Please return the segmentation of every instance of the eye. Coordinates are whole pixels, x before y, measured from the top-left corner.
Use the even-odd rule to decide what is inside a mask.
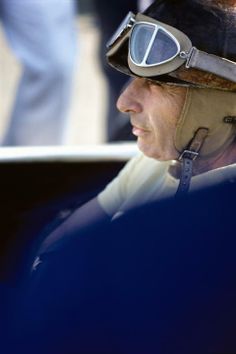
[[[163,86],[162,83],[159,82],[151,79],[146,79],[146,83],[149,85],[162,87]]]

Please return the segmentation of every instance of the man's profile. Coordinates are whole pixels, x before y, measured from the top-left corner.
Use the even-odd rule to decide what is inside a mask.
[[[120,111],[129,113],[133,133],[137,138],[137,144],[141,153],[130,161],[113,181],[95,198],[76,211],[62,226],[46,239],[39,253],[44,252],[57,240],[69,233],[77,231],[101,219],[109,220],[133,207],[152,201],[157,201],[167,197],[173,196],[230,179],[235,176],[236,148],[235,140],[236,126],[236,78],[235,68],[236,50],[235,37],[236,31],[234,1],[170,1],[156,1],[142,14],[129,14],[109,41],[107,55],[108,62],[117,70],[134,77],[118,99],[117,106]],[[222,33],[228,34],[222,37]]]
[[[117,102],[118,109],[129,114],[140,153],[130,161],[113,181],[95,198],[74,212],[62,225],[46,238],[39,251],[38,266],[34,270],[19,322],[24,318],[31,335],[29,340],[23,331],[23,342],[32,349],[39,328],[43,338],[41,353],[120,353],[124,354],[167,353],[218,353],[235,353],[235,279],[236,267],[235,263],[232,206],[227,199],[229,195],[234,202],[234,181],[236,173],[236,91],[236,42],[235,1],[171,0],[157,0],[142,14],[128,14],[108,44],[107,59],[115,69],[134,77]],[[194,190],[221,184],[227,185],[210,188],[207,192]],[[58,252],[55,247],[60,239],[66,243]],[[49,345],[45,338],[50,327]],[[88,226],[93,226],[93,232],[87,233]],[[105,225],[96,223],[104,220],[109,222]]]

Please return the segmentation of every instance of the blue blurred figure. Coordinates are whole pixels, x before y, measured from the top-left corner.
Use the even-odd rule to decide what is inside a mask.
[[[73,71],[76,52],[76,35],[74,23],[76,11],[74,0],[2,0],[0,4],[0,14],[3,27],[12,50],[22,65],[22,75],[18,87],[8,129],[2,143],[7,146],[24,145],[58,145],[63,144],[66,124],[66,116],[71,93]]]
[[[127,76],[113,70],[107,63],[105,56],[107,50],[106,45],[117,26],[129,11],[137,12],[137,10],[144,10],[151,2],[151,0],[129,0],[131,1],[121,0],[117,1],[113,0],[105,0],[101,1],[93,0],[94,5],[98,19],[101,35],[101,42],[99,55],[102,70],[106,78],[108,87],[108,101],[106,122],[107,124],[106,135],[106,139],[108,142],[132,140],[136,140],[132,133],[128,115],[117,111],[116,102],[122,90],[127,83],[129,79]]]

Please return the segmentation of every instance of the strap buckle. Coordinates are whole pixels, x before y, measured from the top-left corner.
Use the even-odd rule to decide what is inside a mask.
[[[193,161],[198,157],[199,153],[191,150],[187,150],[187,149],[182,152],[182,153],[179,157],[179,161],[180,161],[186,158],[191,160]]]

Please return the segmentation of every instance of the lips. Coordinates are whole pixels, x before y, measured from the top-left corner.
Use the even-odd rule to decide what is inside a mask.
[[[133,125],[132,131],[133,135],[138,136],[136,137],[141,137],[146,135],[146,134],[150,132],[146,129]]]
[[[133,127],[132,132],[135,136],[143,136],[147,134],[148,132],[149,134],[149,130],[145,127],[145,128],[139,125],[136,125],[131,119],[131,123]]]

